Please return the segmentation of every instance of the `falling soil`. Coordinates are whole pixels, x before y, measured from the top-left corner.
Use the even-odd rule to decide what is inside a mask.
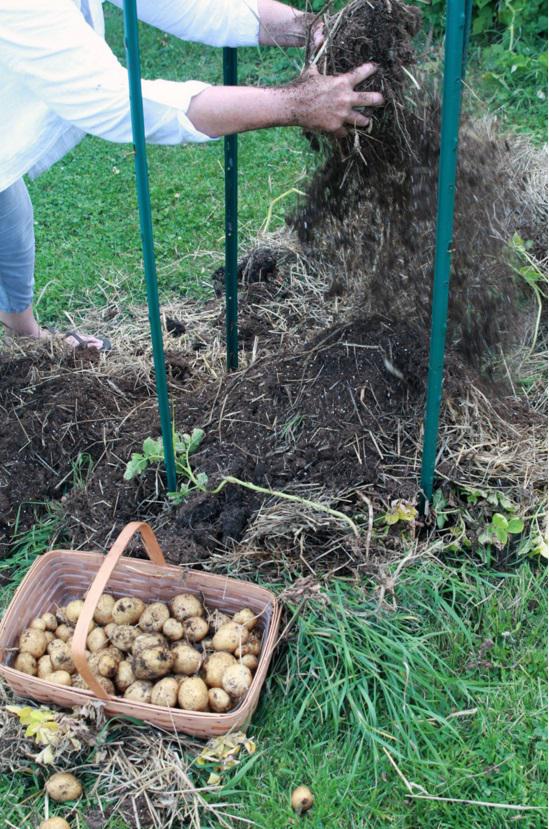
[[[415,55],[412,39],[418,28],[418,11],[395,0],[354,0],[343,12],[326,18],[327,42],[317,55],[319,68],[328,74],[345,72],[369,60],[378,61],[380,69],[367,84],[383,92],[387,105],[373,113],[370,130],[351,130],[347,138],[320,142],[324,161],[314,175],[302,204],[288,222],[295,228],[312,262],[329,262],[351,279],[362,278],[364,304],[370,314],[390,312],[395,318],[414,319],[426,334],[429,329],[439,153],[440,103],[432,82],[414,68]],[[448,331],[450,340],[468,362],[482,368],[501,345],[519,341],[524,325],[524,291],[517,283],[507,244],[516,230],[528,239],[540,232],[524,224],[519,186],[512,172],[511,148],[506,139],[493,137],[465,118],[461,130]]]

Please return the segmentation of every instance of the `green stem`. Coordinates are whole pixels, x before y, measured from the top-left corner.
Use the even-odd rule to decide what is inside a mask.
[[[351,528],[356,537],[360,539],[360,533],[358,528],[354,521],[342,512],[333,509],[321,503],[283,492],[260,486],[231,476],[226,476],[215,489],[209,491],[209,494],[214,495],[219,494],[227,484],[234,484],[258,493],[277,497],[286,500],[307,506],[317,511],[324,512],[334,517],[347,523]]]

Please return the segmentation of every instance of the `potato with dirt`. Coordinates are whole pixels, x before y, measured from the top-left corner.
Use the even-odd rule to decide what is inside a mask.
[[[172,642],[178,641],[182,639],[184,635],[184,628],[182,623],[173,618],[168,618],[162,628],[162,633],[166,638],[168,640]]]
[[[173,671],[177,674],[191,675],[196,673],[200,669],[202,662],[202,655],[190,645],[186,643],[176,643],[171,649],[173,656]]]
[[[253,677],[251,671],[243,665],[237,664],[227,668],[223,674],[222,679],[222,687],[233,699],[240,700],[247,692],[251,685]]]
[[[112,613],[115,602],[115,600],[113,596],[104,592],[99,598],[93,617],[96,624],[104,626],[113,622]]]
[[[140,634],[139,629],[127,624],[120,625],[116,624],[114,628],[110,629],[109,637],[112,644],[120,650],[124,652],[127,652],[131,650],[134,642]]]
[[[45,621],[46,630],[54,632],[58,626],[58,622],[56,616],[50,612],[46,612],[40,617]]]
[[[249,636],[248,629],[234,622],[230,622],[221,626],[214,636],[212,642],[214,650],[219,651],[224,651],[232,653],[239,647],[247,643]]]
[[[150,703],[152,694],[153,682],[141,680],[136,680],[124,691],[124,698],[140,703]]]
[[[118,666],[114,679],[114,683],[117,689],[123,694],[136,680],[131,663],[126,660],[122,660]]]
[[[19,638],[19,649],[20,653],[27,653],[31,655],[36,659],[40,658],[45,653],[48,646],[47,639],[43,631],[34,629],[26,628],[21,634]]]
[[[159,681],[153,686],[151,694],[151,704],[160,706],[172,708],[176,706],[177,702],[179,683],[174,677],[165,677]]]
[[[131,648],[131,652],[135,657],[142,651],[148,648],[159,646],[167,644],[164,636],[159,633],[143,633],[139,632],[133,643]]]
[[[29,675],[35,676],[38,672],[38,664],[36,658],[30,653],[26,652],[22,652],[17,655],[14,664],[14,669]],[[44,657],[40,657],[41,660]]]
[[[87,635],[86,644],[87,649],[93,653],[104,649],[107,645],[108,639],[102,627],[96,627]]]
[[[236,623],[244,626],[250,631],[256,626],[258,619],[257,615],[249,608],[245,608],[233,615],[232,621]]]
[[[57,670],[44,677],[45,681],[58,685],[65,686],[72,686],[72,679],[71,675],[68,671],[64,670]]]
[[[185,637],[190,642],[195,643],[199,642],[208,636],[209,629],[207,621],[202,617],[198,616],[194,616],[186,619],[183,623]]]
[[[216,713],[225,713],[230,710],[233,704],[229,695],[221,688],[217,687],[209,688],[208,695],[209,708]]]
[[[70,673],[74,673],[75,667],[72,658],[71,650],[68,644],[58,639],[56,639],[49,644],[47,648],[54,671],[61,670],[65,670]]]
[[[132,658],[132,666],[137,679],[146,680],[157,679],[165,676],[172,671],[174,663],[174,657],[173,652],[163,645],[159,645],[154,647],[144,649]]]
[[[151,633],[160,632],[163,626],[170,618],[170,612],[167,605],[161,602],[156,602],[146,607],[141,615],[138,622],[139,627],[146,633]]]
[[[145,603],[140,599],[136,597],[124,597],[117,600],[114,604],[112,610],[112,618],[114,623],[118,625],[133,625],[137,623],[145,609]]]
[[[183,593],[176,596],[171,600],[170,607],[172,616],[178,621],[182,622],[189,617],[198,616],[204,616],[204,609],[198,598],[192,594],[188,593]]]
[[[178,697],[178,703],[180,708],[192,711],[202,712],[208,710],[208,689],[203,680],[198,677],[190,677],[179,684]]]
[[[39,829],[71,829],[70,824],[64,819],[60,817],[52,817],[40,823]]]
[[[209,656],[205,666],[206,671],[205,680],[209,687],[217,687],[222,688],[222,680],[224,672],[227,668],[237,664],[233,655],[226,652],[215,652]]]
[[[59,772],[54,774],[46,781],[45,788],[48,795],[51,799],[57,802],[65,802],[75,800],[81,796],[83,791],[81,783],[73,774],[66,772]]]

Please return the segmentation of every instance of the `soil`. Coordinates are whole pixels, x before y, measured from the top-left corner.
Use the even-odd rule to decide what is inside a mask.
[[[396,445],[399,418],[408,418],[421,405],[426,356],[419,332],[405,323],[394,327],[388,318],[374,317],[338,326],[315,337],[297,353],[257,361],[247,370],[218,382],[198,383],[187,373],[187,386],[172,383],[172,398],[179,431],[202,425],[207,437],[193,461],[197,469],[207,473],[212,485],[228,474],[275,489],[291,490],[304,485],[334,493],[382,481],[384,464],[409,448],[404,438]],[[124,464],[147,436],[158,434],[156,405],[151,388],[127,377],[105,376],[95,369],[86,353],[66,358],[60,363],[45,349],[27,357],[0,356],[0,408],[5,426],[0,437],[0,456],[7,458],[0,493],[0,534],[5,545],[10,541],[16,522],[20,532],[34,521],[40,502],[57,501],[63,506],[65,530],[72,543],[105,546],[108,537],[130,519],[161,514],[164,498],[155,496],[155,473],[149,473],[139,482],[123,482]],[[216,497],[195,495],[176,511],[169,537],[171,556],[178,560],[196,560],[218,546],[240,539],[263,498],[233,485]],[[398,484],[400,498],[414,493],[418,484],[413,479]],[[387,481],[382,486],[390,497],[395,484]]]

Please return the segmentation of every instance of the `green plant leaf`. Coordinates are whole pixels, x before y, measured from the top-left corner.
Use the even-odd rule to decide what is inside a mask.
[[[148,468],[149,460],[140,453],[133,453],[129,462],[128,462],[123,476],[125,480],[130,480],[139,475]]]
[[[491,523],[494,530],[497,533],[498,530],[508,532],[508,520],[503,514],[499,513],[494,513]]]
[[[516,516],[509,519],[507,528],[507,532],[511,534],[520,534],[524,529],[524,520]]]
[[[205,434],[204,430],[198,428],[194,428],[189,439],[188,448],[188,453],[191,454],[195,452],[201,444]]]

